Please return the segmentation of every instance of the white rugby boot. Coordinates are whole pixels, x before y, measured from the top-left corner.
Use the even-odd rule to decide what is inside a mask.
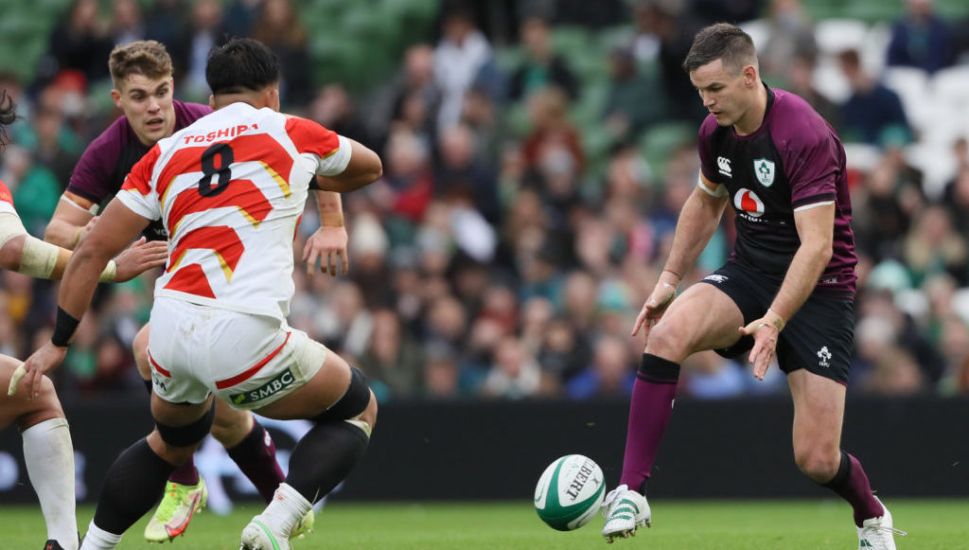
[[[651,527],[651,511],[645,497],[637,492],[630,489],[624,484],[609,492],[603,502],[603,514],[606,520],[602,533],[608,543],[612,543],[615,538],[627,538],[633,536],[638,528],[644,526]]]
[[[261,515],[254,517],[244,529],[241,536],[241,541],[240,550],[290,550],[289,537],[282,534],[274,532],[262,519]]]
[[[894,535],[907,536],[906,532],[893,527],[893,521],[891,513],[885,505],[875,496],[884,509],[884,516],[863,520],[863,526],[856,528],[859,540],[858,550],[896,550],[894,539]]]

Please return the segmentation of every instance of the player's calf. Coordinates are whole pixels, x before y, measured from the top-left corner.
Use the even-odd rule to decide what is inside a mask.
[[[46,376],[42,377],[38,394],[31,399],[19,384],[23,363],[11,357],[0,355],[0,387],[8,389],[0,407],[0,429],[15,421],[21,433],[24,457],[29,478],[39,499],[47,530],[48,543],[69,550],[77,548],[78,541],[75,511],[75,487],[73,447],[68,424],[52,383]]]
[[[156,421],[156,429],[146,438],[141,439],[122,453],[108,471],[95,514],[83,543],[82,550],[97,550],[114,548],[120,541],[122,534],[151,508],[158,499],[169,476],[178,464],[188,459],[210,430],[215,409],[210,405],[200,418],[181,426],[173,426]],[[159,407],[178,407],[177,405],[165,404]],[[153,412],[158,413],[157,408],[153,406]]]
[[[299,442],[291,455],[289,475],[276,491],[275,497],[263,513],[255,517],[243,532],[243,547],[252,549],[273,548],[272,543],[288,539],[298,522],[312,507],[313,503],[327,494],[346,477],[362,457],[368,445],[370,434],[376,419],[377,403],[361,371],[353,369],[349,385],[341,398],[313,420],[316,424]]]
[[[266,503],[270,502],[276,489],[285,477],[276,459],[276,448],[271,436],[255,418],[250,411],[235,409],[222,400],[217,400],[215,417],[212,432],[213,437],[224,446],[229,457],[236,463],[240,470],[255,486]]]
[[[22,434],[24,456],[29,478],[38,496],[47,529],[47,539],[65,550],[72,550],[78,547],[78,536],[75,511],[75,479],[73,445],[67,421],[62,415],[36,423],[23,429]]]

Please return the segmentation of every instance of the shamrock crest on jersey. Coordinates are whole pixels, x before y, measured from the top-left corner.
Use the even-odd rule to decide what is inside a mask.
[[[775,163],[765,158],[758,158],[753,161],[754,167],[754,172],[757,179],[764,187],[769,187],[774,183],[775,169]]]

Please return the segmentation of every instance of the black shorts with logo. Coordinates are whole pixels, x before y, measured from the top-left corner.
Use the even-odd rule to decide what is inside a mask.
[[[848,379],[853,349],[854,311],[853,300],[813,293],[788,323],[780,335],[776,350],[778,362],[782,370],[786,373],[803,368],[811,372],[844,384]],[[766,312],[780,287],[781,280],[742,266],[734,262],[729,262],[701,281],[713,285],[725,293],[737,304],[743,315],[745,325],[762,317]],[[729,348],[714,350],[722,356],[732,358],[740,356],[751,349],[754,341],[751,336],[745,336]]]

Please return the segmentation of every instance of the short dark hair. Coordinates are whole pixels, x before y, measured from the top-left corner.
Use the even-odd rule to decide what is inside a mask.
[[[223,45],[213,48],[208,55],[206,71],[206,79],[213,95],[259,91],[267,86],[280,82],[280,62],[275,53],[262,43],[250,38],[233,38]]]
[[[737,26],[727,23],[716,23],[701,30],[695,37],[692,45],[682,65],[685,71],[689,73],[704,65],[721,58],[725,66],[738,70],[747,64],[755,64],[757,59],[755,46],[750,36]]]
[[[16,106],[12,97],[8,94],[6,88],[0,91],[0,148],[2,148],[6,141],[6,127],[14,122],[17,118],[16,111]]]

